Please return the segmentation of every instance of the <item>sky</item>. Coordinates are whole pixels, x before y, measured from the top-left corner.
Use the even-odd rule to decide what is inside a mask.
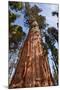
[[[31,7],[32,6],[36,4],[38,7],[42,9],[42,12],[40,13],[38,13],[46,17],[46,23],[50,24],[49,25],[49,27],[53,27],[57,28],[57,24],[58,20],[57,16],[52,16],[52,11],[58,11],[59,7],[58,9],[58,4],[52,4],[38,3],[30,3]],[[23,31],[27,33],[28,33],[28,28],[24,26],[24,14],[23,14],[20,12],[21,17],[16,19],[15,23],[13,23],[19,25],[23,27]]]
[[[58,11],[58,5],[54,4],[55,5],[51,4],[38,4],[39,8],[43,8],[41,9],[43,10],[40,14],[46,17],[46,22],[50,25],[48,26],[53,26],[57,28],[57,24],[56,24],[58,20],[57,17],[58,16],[52,16],[52,11],[56,11],[54,10]]]

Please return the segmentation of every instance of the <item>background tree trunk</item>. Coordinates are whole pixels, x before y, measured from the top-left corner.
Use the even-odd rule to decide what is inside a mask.
[[[38,25],[36,21],[34,21],[33,23],[32,21],[31,28],[29,31],[29,33],[23,47],[20,59],[17,65],[17,67],[15,73],[13,77],[10,85],[9,86],[10,88],[25,87],[32,87],[47,86],[54,85],[53,79],[51,74],[48,62],[48,60],[47,53],[45,56],[44,51],[42,44],[42,40],[41,33],[39,29]]]

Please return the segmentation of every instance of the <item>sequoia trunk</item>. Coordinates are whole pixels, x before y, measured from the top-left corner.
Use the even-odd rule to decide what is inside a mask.
[[[15,88],[20,87],[18,88],[22,87],[20,88],[25,87],[32,87],[47,86],[54,85],[52,76],[50,70],[48,62],[48,58],[47,55],[44,55],[44,50],[42,46],[42,40],[41,33],[39,29],[38,25],[36,21],[35,20],[32,24],[32,26],[30,30],[29,29],[29,33],[23,47],[20,58],[19,62],[18,62],[16,70],[11,82],[12,83],[8,86],[11,88]]]

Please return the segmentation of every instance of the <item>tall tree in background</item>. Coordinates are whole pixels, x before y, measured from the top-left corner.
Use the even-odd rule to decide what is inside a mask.
[[[53,76],[55,81],[55,85],[58,85],[58,50],[55,46],[55,44],[57,40],[55,38],[54,33],[52,36],[52,33],[54,29],[53,30],[51,29],[53,28],[47,28],[50,29],[52,30],[51,34],[50,33],[48,34],[45,33],[45,39],[46,43],[45,43],[47,47],[47,49],[50,49],[51,51],[52,56],[52,60],[54,64],[53,63],[53,67],[54,73],[53,71],[54,75]],[[50,32],[49,29],[48,31]],[[55,34],[55,31],[54,32]],[[58,39],[58,38],[57,37],[57,39]]]
[[[47,25],[45,21],[45,17],[42,16],[38,14],[38,13],[42,11],[43,10],[39,9],[35,4],[35,6],[31,8],[29,4],[30,3],[25,3],[25,14],[26,12],[25,16],[27,21],[26,21],[29,26],[29,33],[22,49],[22,51],[21,56],[16,69],[15,73],[9,86],[10,88],[23,87],[32,87],[36,86],[34,87],[41,86],[47,86],[54,85],[54,81],[51,74],[49,66],[47,54],[46,50],[45,50],[43,45],[41,33],[41,29],[44,29],[46,26]],[[49,42],[51,41],[48,42],[46,43],[51,43]],[[46,40],[47,41],[47,37]]]
[[[58,48],[56,48],[55,44],[56,42],[58,46],[58,34],[59,24],[58,19],[59,15],[58,11],[53,11],[52,14],[52,16],[58,16],[56,17],[57,19],[57,24],[56,22],[57,26],[57,30],[55,27],[50,27],[47,29],[48,33],[47,31],[48,35],[47,34],[45,35],[47,46],[51,51],[52,55],[52,59],[54,63],[53,66],[53,72],[54,70],[53,75],[55,81],[55,85],[58,85],[58,76],[59,72],[57,71],[59,71],[58,67],[59,67],[58,54]],[[48,39],[47,40],[47,38],[48,38]]]

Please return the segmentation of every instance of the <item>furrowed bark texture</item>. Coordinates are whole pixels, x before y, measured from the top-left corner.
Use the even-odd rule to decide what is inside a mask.
[[[32,27],[29,31],[29,33],[25,42],[22,50],[20,59],[17,65],[17,67],[11,82],[9,86],[9,88],[17,88],[30,87],[34,87],[45,86],[49,86],[54,85],[52,76],[50,70],[48,62],[48,58],[47,55],[44,55],[44,51],[42,45],[42,39],[40,31],[38,25],[36,21],[35,20],[32,24]]]

